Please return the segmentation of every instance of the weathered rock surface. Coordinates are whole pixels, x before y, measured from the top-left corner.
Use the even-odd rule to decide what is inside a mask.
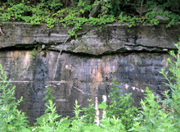
[[[3,23],[2,28],[5,35],[0,37],[0,48],[5,47],[24,45],[33,46],[33,44],[42,43],[42,44],[51,45],[51,49],[55,50],[71,52],[76,53],[82,53],[94,55],[99,55],[112,53],[116,52],[137,51],[162,51],[170,49],[174,49],[175,47],[173,43],[176,43],[179,39],[180,27],[179,25],[173,26],[167,29],[165,24],[157,26],[146,25],[138,26],[129,29],[125,24],[110,24],[105,26],[97,27],[93,27],[89,25],[84,26],[82,30],[77,33],[79,36],[77,40],[75,40],[69,37],[68,30],[73,29],[69,27],[65,28],[61,25],[57,25],[52,29],[47,28],[45,24],[33,26],[27,23]],[[67,38],[69,40],[66,42]]]
[[[57,112],[63,116],[73,116],[73,108],[76,98],[83,107],[88,105],[87,99],[91,98],[93,102],[102,102],[103,95],[108,96],[113,78],[116,78],[119,83],[119,87],[122,94],[132,92],[132,95],[135,100],[135,106],[143,98],[144,92],[147,86],[157,94],[159,90],[163,90],[165,89],[163,76],[158,72],[163,68],[167,68],[168,64],[165,58],[169,57],[167,51],[171,49],[175,49],[173,43],[177,42],[179,38],[180,29],[179,25],[175,26],[170,29],[166,29],[164,25],[156,26],[154,27],[149,25],[145,26],[139,26],[129,29],[126,26],[117,24],[109,25],[102,27],[95,27],[87,26],[83,28],[83,30],[78,32],[79,35],[77,40],[70,38],[64,43],[69,36],[67,32],[70,28],[65,28],[57,25],[52,29],[48,29],[46,25],[32,26],[30,24],[20,23],[3,23],[2,27],[5,36],[0,36],[0,62],[3,66],[9,79],[11,79],[13,84],[16,85],[16,97],[24,96],[24,100],[19,107],[22,110],[30,117],[29,121],[34,122],[36,118],[43,114],[45,109],[44,105],[45,101],[43,100],[46,87],[48,84],[54,90],[53,94],[55,97]],[[41,48],[36,54],[34,59],[30,52],[35,45]],[[61,54],[58,53],[62,50]]]
[[[163,78],[159,71],[163,68],[167,68],[167,63],[166,59],[168,56],[167,54],[151,53],[127,53],[121,54],[107,55],[99,57],[91,57],[87,55],[79,56],[81,55],[74,55],[67,53],[63,53],[59,58],[57,71],[55,72],[56,63],[58,55],[58,52],[48,51],[44,57],[45,52],[38,53],[35,59],[32,58],[29,51],[9,51],[5,52],[0,52],[0,62],[3,66],[7,74],[8,78],[12,80],[12,84],[16,86],[16,96],[18,99],[23,95],[24,100],[19,107],[22,111],[23,109],[30,118],[30,122],[34,122],[37,117],[43,114],[46,109],[44,105],[45,101],[42,99],[46,96],[44,94],[47,84],[53,89],[53,94],[55,98],[56,107],[59,114],[63,116],[73,116],[73,108],[76,98],[83,107],[88,105],[87,99],[91,98],[94,103],[95,101],[95,97],[98,97],[98,103],[102,102],[103,95],[107,96],[109,94],[113,78],[116,78],[119,83],[118,87],[119,87],[122,94],[132,92],[135,100],[135,105],[138,105],[138,103],[143,97],[145,89],[147,86],[156,93],[158,89],[159,90],[163,90],[166,88],[163,84]]]
[[[91,12],[90,11],[89,17],[96,17],[101,6],[100,1],[97,1],[96,5],[94,7]]]
[[[169,22],[169,18],[166,19],[165,17],[158,15],[155,17],[159,22],[160,23],[168,23]]]

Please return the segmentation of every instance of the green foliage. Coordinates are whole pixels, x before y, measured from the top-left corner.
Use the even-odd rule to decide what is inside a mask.
[[[75,132],[78,131],[83,131],[83,127],[85,124],[84,120],[84,116],[80,116],[80,112],[83,110],[80,109],[80,105],[78,105],[78,101],[76,100],[75,99],[75,103],[74,112],[75,116],[71,123],[72,127],[71,126],[70,130]]]
[[[125,126],[124,126],[122,122],[124,122],[120,119],[116,118],[113,116],[113,118],[109,118],[111,117],[107,118],[108,117],[103,118],[102,118],[100,126],[101,126],[104,131],[111,132],[126,132]]]
[[[80,0],[78,4],[78,7],[80,7],[80,10],[79,11],[83,14],[88,11],[91,11],[92,7],[92,6],[89,0]]]
[[[170,132],[170,131],[174,132],[178,130],[174,127],[175,125],[175,123],[171,117],[171,115],[163,108],[162,107],[159,103],[159,101],[155,101],[156,97],[147,87],[146,89],[146,95],[145,100],[143,100],[141,101],[141,105],[143,110],[142,110],[140,115],[138,119],[137,117],[137,121],[134,126],[131,130],[132,131],[142,132],[147,131],[153,132],[154,131],[159,132],[163,132],[167,131]]]
[[[136,107],[132,106],[133,100],[131,96],[131,94],[128,94],[122,95],[118,87],[117,88],[118,83],[115,78],[114,80],[113,78],[112,88],[110,94],[109,93],[110,97],[109,98],[111,101],[109,105],[106,105],[104,101],[101,105],[99,105],[100,110],[101,109],[105,109],[106,113],[106,116],[111,118],[113,117],[121,119],[123,125],[125,126],[126,130],[130,129],[133,125],[134,123],[134,119],[137,115],[138,113],[138,109]]]
[[[172,108],[174,112],[173,111],[173,116],[177,118],[174,118],[178,120],[180,119],[180,67],[179,69],[180,65],[180,42],[179,42],[176,44],[175,45],[178,50],[176,54],[174,51],[170,51],[170,55],[176,60],[174,61],[170,58],[167,59],[168,62],[170,66],[168,69],[168,71],[166,71],[163,69],[162,68],[161,72],[164,76],[168,82],[169,83],[164,83],[171,89],[172,93],[172,98],[169,97],[167,93],[167,91],[165,94],[167,98],[166,100],[166,104]]]
[[[161,10],[157,11],[155,10],[153,10],[147,13],[146,14],[145,16],[147,19],[145,23],[147,24],[148,23],[155,25],[158,25],[159,22],[155,17],[159,15],[163,17],[168,21],[169,21],[169,22],[166,27],[171,27],[171,25],[173,25],[177,24],[177,21],[178,23],[180,19],[178,15],[167,11],[165,12]]]
[[[20,4],[12,5],[14,6],[7,8],[9,9],[5,10],[6,11],[0,14],[1,16],[2,14],[1,18],[3,21],[7,21],[11,19],[12,18],[16,19],[18,21],[24,20],[27,21],[26,19],[30,18],[26,16],[25,17],[25,12],[27,12],[31,10],[32,9],[28,6],[27,6],[23,3],[18,3]],[[5,9],[3,7],[2,6],[1,10]]]
[[[0,131],[6,132],[13,131],[21,131],[25,132],[27,125],[28,121],[26,120],[27,118],[24,113],[18,110],[17,107],[19,105],[23,98],[21,97],[16,103],[16,99],[14,96],[15,90],[15,86],[12,87],[10,81],[11,83],[11,80],[7,81],[7,76],[6,76],[4,71],[2,67],[2,65],[0,65],[0,69],[1,73],[0,78],[2,82],[0,84],[0,127]]]
[[[111,73],[115,73],[116,72],[112,70]]]
[[[144,132],[145,131],[160,132],[164,132],[166,131],[171,132],[176,132],[180,131],[179,120],[180,122],[180,102],[179,104],[180,98],[180,68],[179,70],[180,64],[180,42],[174,45],[176,46],[178,50],[176,54],[174,51],[170,51],[170,55],[174,58],[173,59],[169,58],[167,60],[170,66],[169,67],[167,72],[163,68],[161,71],[162,75],[163,74],[167,81],[166,85],[171,89],[171,97],[168,93],[168,91],[165,91],[164,96],[165,94],[166,99],[162,101],[155,101],[156,97],[147,87],[146,92],[147,93],[145,98],[146,99],[141,101],[142,109],[141,113],[134,126],[130,131]],[[159,105],[162,104],[164,105]]]
[[[42,48],[41,48],[37,46],[35,46],[37,47],[32,49],[34,50],[30,51],[30,54],[34,60],[36,58],[36,54],[41,52],[42,50]]]
[[[32,127],[31,129],[36,132],[56,132],[60,130],[63,132],[68,130],[69,124],[70,126],[70,121],[68,121],[68,117],[64,118],[61,118],[58,122],[58,120],[60,116],[60,115],[57,114],[55,104],[54,105],[53,101],[55,98],[52,94],[52,90],[48,85],[47,88],[45,92],[46,96],[45,96],[44,100],[47,100],[47,104],[46,102],[45,105],[47,108],[45,111],[45,114],[35,120],[37,120],[36,124],[35,122],[35,127]]]
[[[76,100],[75,99],[75,104],[74,111],[75,117],[73,118],[78,119],[79,119],[79,115],[82,110],[80,109],[80,105],[78,105],[78,101]]]
[[[98,0],[73,0],[68,2],[65,0],[69,5],[68,7],[64,5],[63,0],[34,0],[30,1],[26,0],[7,0],[7,2],[0,2],[0,19],[3,21],[21,21],[28,22],[32,24],[36,24],[47,23],[47,27],[53,28],[55,24],[60,23],[65,26],[70,25],[74,26],[73,30],[69,30],[68,33],[72,36],[77,37],[76,32],[82,29],[83,24],[102,25],[109,23],[117,22],[124,23],[122,22],[129,23],[128,27],[136,26],[137,23],[158,25],[159,21],[156,18],[157,14],[165,18],[169,21],[166,27],[170,27],[180,21],[179,12],[180,14],[180,2],[177,0],[148,0],[144,1],[142,7],[147,9],[149,11],[144,15],[145,19],[144,20],[140,18],[140,14],[137,13],[136,8],[141,6],[141,0],[134,1],[130,0],[106,0],[108,1],[100,0],[101,7],[96,17],[89,17],[89,13],[91,12],[93,8],[96,4]],[[162,8],[162,10],[156,11],[153,9],[156,7]]]
[[[43,131],[41,132],[46,131],[53,131],[57,128],[55,128],[56,126],[56,122],[57,118],[61,117],[56,113],[55,103],[54,105],[52,101],[53,100],[48,100],[48,102],[49,103],[45,104],[47,108],[44,115],[38,118],[37,119],[37,123],[34,125],[37,125],[36,131]]]
[[[104,132],[108,131],[109,132],[117,132],[121,131],[124,132],[126,131],[123,124],[122,124],[121,120],[114,117],[112,118],[106,117],[101,119],[100,124],[100,126],[96,126],[98,125],[92,123],[90,119],[88,124],[86,118],[92,119],[90,118],[93,117],[93,119],[95,115],[93,114],[88,114],[86,113],[85,115],[81,116],[79,116],[79,113],[83,110],[80,110],[80,106],[77,101],[75,101],[75,105],[74,109],[75,117],[71,124],[72,125],[69,129],[69,131],[78,132],[80,131],[85,132],[83,131],[88,132],[100,131]],[[94,107],[95,106],[91,105],[92,106],[86,109],[82,108],[87,112],[90,111],[90,112],[94,112]]]
[[[107,14],[109,13],[111,8],[111,4],[107,4],[104,0],[100,0],[101,6],[102,10],[103,8],[104,13],[102,13],[102,15]]]
[[[89,108],[82,108],[83,112],[84,110],[85,119],[88,121],[86,122],[92,124],[93,123],[95,119],[95,114],[96,116],[95,111],[95,109],[94,104],[90,104],[92,100],[92,99],[87,100],[89,101]]]
[[[124,10],[122,8],[126,5],[127,5],[130,0],[109,0],[111,6],[110,7],[110,13],[115,16],[117,16]]]
[[[118,22],[123,23],[124,22],[128,22],[129,23],[128,26],[129,28],[133,26],[136,26],[136,23],[143,23],[143,19],[142,21],[138,16],[131,16],[123,15],[123,12],[121,12],[118,18]]]
[[[33,59],[35,59],[37,52],[36,48],[34,48],[31,52],[30,50],[30,55],[31,55]]]
[[[39,132],[60,132],[58,131],[65,132],[69,131],[76,132],[85,132],[83,131],[90,132],[99,131],[118,132],[120,131],[125,132],[125,130],[124,126],[121,122],[121,120],[114,117],[112,118],[103,118],[101,121],[100,127],[93,123],[95,116],[94,112],[95,110],[94,105],[92,104],[89,105],[89,108],[82,108],[82,110],[80,109],[80,105],[78,105],[78,101],[77,100],[75,101],[74,112],[75,116],[72,120],[68,120],[68,117],[64,118],[61,118],[58,122],[58,118],[60,117],[56,112],[56,108],[52,101],[52,95],[51,93],[52,91],[50,87],[47,87],[46,94],[48,93],[49,96],[46,96],[46,99],[48,99],[48,104],[47,102],[46,106],[48,110],[48,114],[47,111],[44,115],[37,119],[37,121],[34,126],[30,128],[32,131]],[[80,112],[81,112],[83,111],[86,113],[82,116],[80,116]],[[91,100],[88,101],[91,102]]]
[[[46,95],[44,99],[45,100],[49,100],[53,101],[55,98],[52,94],[52,90],[53,91],[49,86],[50,85],[46,86],[46,91],[44,92]]]

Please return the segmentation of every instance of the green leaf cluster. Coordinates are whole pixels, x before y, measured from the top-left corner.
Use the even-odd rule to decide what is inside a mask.
[[[96,114],[95,113],[95,108],[93,103],[91,103],[92,99],[87,100],[89,101],[89,108],[84,107],[84,108],[81,109],[84,111],[85,119],[88,121],[86,122],[92,124],[94,122]]]
[[[18,110],[17,107],[23,99],[22,96],[16,103],[16,98],[14,97],[15,91],[15,86],[12,87],[11,83],[9,82],[12,80],[7,81],[7,76],[6,76],[4,71],[2,67],[2,65],[0,65],[0,72],[1,70],[0,80],[2,81],[0,84],[0,127],[1,125],[0,130],[2,132],[8,132],[13,131],[17,132],[20,131],[24,132],[28,129],[25,128],[28,126],[28,121],[26,120],[27,118],[24,113]]]
[[[166,91],[164,92],[165,100],[157,100],[157,97],[148,89],[150,88],[146,88],[146,95],[145,100],[142,100],[141,103],[142,109],[141,113],[137,119],[136,117],[136,121],[134,125],[130,130],[130,131],[141,132],[147,131],[156,132],[166,132],[164,131],[171,132],[176,132],[180,131],[179,120],[180,122],[180,67],[180,42],[174,45],[176,46],[178,50],[175,54],[175,51],[170,51],[170,55],[174,58],[168,58],[167,60],[169,64],[169,66],[168,70],[161,69],[161,72],[164,76],[167,81],[165,84],[170,88],[170,91]]]
[[[117,132],[121,131],[124,132],[126,131],[123,124],[122,124],[121,120],[114,117],[112,118],[105,118],[101,119],[100,127],[99,125],[98,127],[94,121],[95,117],[95,109],[94,104],[89,104],[89,108],[84,108],[80,109],[81,105],[78,105],[78,101],[76,100],[75,99],[74,114],[75,114],[74,118],[70,119],[67,117],[59,119],[60,115],[57,114],[55,105],[53,102],[54,97],[51,95],[52,89],[49,87],[48,86],[45,93],[47,94],[45,98],[46,99],[48,100],[48,103],[45,104],[47,108],[47,109],[45,112],[45,114],[38,118],[37,117],[37,122],[31,127],[28,129],[37,132],[60,132],[58,131],[65,132],[69,131],[76,132],[90,132],[99,131],[106,132],[104,131],[113,132]],[[82,112],[84,112],[84,115],[80,116],[81,111]],[[91,103],[91,100],[89,100],[89,103]]]
[[[113,79],[112,87],[111,91],[109,95],[110,96],[109,98],[111,101],[109,105],[106,105],[105,102],[101,102],[103,103],[99,105],[99,108],[104,109],[106,113],[105,117],[114,118],[112,117],[116,118],[121,119],[122,123],[124,126],[126,130],[130,129],[133,125],[135,121],[134,120],[134,119],[138,114],[139,113],[137,108],[133,106],[132,107],[133,100],[131,96],[131,93],[129,94],[122,95],[119,88],[117,87],[118,83],[116,80],[117,79]]]
[[[144,24],[149,24],[158,25],[159,21],[155,18],[158,14],[168,20],[167,27],[171,27],[171,25],[177,24],[180,20],[179,14],[180,12],[180,4],[179,0],[147,0],[142,4],[142,8],[146,8],[148,11],[144,15],[145,19],[143,20],[140,15],[136,10],[137,8],[141,8],[141,4],[142,0],[133,1],[131,0],[99,0],[100,3],[100,8],[97,13],[97,16],[93,17],[89,17],[89,14],[93,9],[98,1],[98,0],[70,0],[72,1],[64,0],[34,0],[30,1],[26,0],[8,0],[0,3],[0,20],[5,21],[21,21],[28,22],[32,24],[36,24],[47,23],[47,27],[53,28],[55,24],[60,23],[65,26],[70,25],[74,25],[74,31],[68,31],[69,35],[76,36],[77,31],[82,29],[83,24],[102,25],[115,22],[127,23],[129,27],[136,26],[137,23]],[[158,7],[163,10],[156,11],[153,9]]]

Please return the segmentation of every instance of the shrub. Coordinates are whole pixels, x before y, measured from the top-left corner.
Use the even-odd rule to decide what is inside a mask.
[[[134,127],[129,131],[146,132],[144,131],[157,132],[166,132],[164,131],[170,132],[174,132],[178,130],[174,127],[175,123],[172,119],[170,114],[164,109],[162,107],[159,103],[159,101],[155,101],[156,96],[147,88],[146,89],[146,95],[145,100],[142,100],[141,103],[142,109],[141,113],[137,119],[137,120],[134,125]]]
[[[82,108],[82,110],[84,111],[85,119],[88,121],[86,122],[92,124],[94,122],[96,114],[95,113],[95,109],[94,104],[91,104],[92,99],[87,100],[89,101],[89,108],[84,107],[86,108]]]
[[[168,132],[176,132],[180,131],[180,81],[180,42],[174,45],[176,46],[178,50],[176,55],[174,51],[170,51],[170,55],[176,60],[174,61],[170,58],[167,59],[168,63],[169,61],[170,66],[166,72],[163,68],[161,72],[164,76],[168,82],[169,83],[165,83],[171,90],[172,98],[169,94],[168,96],[168,91],[164,91],[166,92],[164,94],[166,98],[165,100],[155,101],[155,96],[147,87],[145,100],[141,101],[142,110],[140,115],[136,122],[135,121],[134,127],[129,131],[135,131],[142,132],[146,131],[163,132],[167,131]],[[164,103],[163,107],[159,104]]]
[[[106,105],[104,101],[99,107],[105,109],[106,115],[107,117],[112,118],[117,118],[121,119],[122,123],[125,127],[126,130],[130,129],[133,126],[134,122],[134,117],[135,119],[138,113],[139,113],[137,108],[133,106],[132,107],[133,100],[131,96],[131,93],[129,94],[122,95],[120,91],[119,93],[119,88],[117,87],[118,83],[115,78],[114,80],[113,78],[112,88],[110,94],[109,93],[110,97],[109,98],[111,102],[110,103],[109,105]]]
[[[2,82],[0,84],[0,127],[0,131],[6,132],[13,131],[17,132],[20,131],[26,131],[28,132],[28,130],[26,127],[28,126],[27,122],[28,124],[27,118],[24,113],[18,110],[17,107],[19,105],[23,98],[21,97],[16,103],[16,99],[14,96],[15,90],[15,86],[12,87],[10,81],[11,83],[11,80],[7,81],[7,76],[6,76],[1,64],[0,65],[0,69],[1,73],[0,78]]]

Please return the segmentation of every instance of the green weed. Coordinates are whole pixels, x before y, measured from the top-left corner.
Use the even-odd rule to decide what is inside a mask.
[[[158,15],[162,16],[169,21],[168,22],[166,28],[171,27],[171,25],[176,25],[180,20],[179,14],[180,12],[179,8],[180,4],[178,0],[170,0],[166,1],[158,0],[148,0],[144,1],[142,7],[148,9],[147,13],[143,14],[145,19],[141,19],[141,15],[137,15],[136,8],[140,7],[142,0],[138,0],[133,2],[129,0],[106,0],[108,1],[100,0],[101,8],[98,12],[98,15],[95,17],[89,17],[89,13],[90,13],[97,2],[97,0],[72,0],[68,2],[69,6],[65,5],[62,0],[34,0],[30,1],[26,0],[8,0],[5,2],[0,2],[0,20],[5,21],[21,21],[28,22],[32,24],[36,24],[46,23],[49,28],[53,28],[55,24],[60,23],[64,26],[72,25],[74,26],[73,31],[69,30],[68,33],[72,36],[77,36],[76,33],[77,31],[81,30],[83,25],[86,24],[96,25],[100,26],[106,24],[116,22],[123,23],[127,23],[128,27],[136,26],[138,23],[143,24],[147,24],[158,25],[159,21],[155,18]],[[156,11],[154,10],[155,6],[160,8],[163,10]]]
[[[22,112],[17,109],[17,107],[23,99],[22,96],[16,103],[16,99],[14,96],[15,90],[15,86],[12,87],[11,83],[11,80],[8,81],[4,71],[2,67],[2,65],[0,65],[0,69],[1,73],[0,78],[2,82],[0,84],[0,127],[0,131],[5,132],[10,132],[14,131],[16,132],[20,131],[24,132],[26,131],[28,132],[28,129],[26,128],[28,125],[27,116],[26,118],[25,113]]]

